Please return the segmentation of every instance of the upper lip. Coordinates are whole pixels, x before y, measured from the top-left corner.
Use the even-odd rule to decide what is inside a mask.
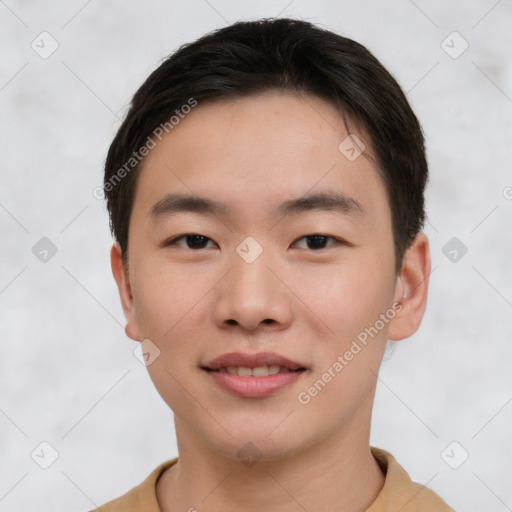
[[[274,365],[282,367],[286,367],[292,370],[296,370],[301,368],[305,368],[303,365],[278,354],[270,352],[265,352],[254,354],[247,354],[235,352],[220,355],[202,367],[211,370],[217,370],[224,367],[233,366],[254,368],[256,367],[268,365],[270,366]]]

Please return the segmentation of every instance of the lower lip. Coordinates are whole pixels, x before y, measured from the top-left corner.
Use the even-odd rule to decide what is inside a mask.
[[[213,371],[203,370],[213,378],[216,383],[226,390],[237,396],[251,398],[265,397],[271,395],[298,380],[306,371],[290,372],[258,377],[251,376],[246,377]]]

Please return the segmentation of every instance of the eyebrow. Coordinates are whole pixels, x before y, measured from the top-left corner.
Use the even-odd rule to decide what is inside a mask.
[[[310,211],[333,211],[340,214],[353,216],[358,215],[364,215],[365,211],[360,202],[342,192],[329,190],[310,194],[283,202],[271,212],[276,216],[296,215]],[[155,221],[161,218],[174,215],[183,212],[190,212],[205,215],[220,215],[227,216],[229,209],[227,205],[208,198],[198,196],[169,193],[153,205],[149,213],[150,218]]]

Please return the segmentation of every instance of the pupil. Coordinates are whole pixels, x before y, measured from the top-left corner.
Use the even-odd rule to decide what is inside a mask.
[[[200,235],[187,235],[187,245],[191,248],[202,248],[206,245],[207,241],[207,237]]]
[[[308,248],[313,249],[319,249],[324,248],[326,239],[326,237],[321,235],[314,235],[307,237],[308,239]],[[311,244],[310,241],[314,241]]]

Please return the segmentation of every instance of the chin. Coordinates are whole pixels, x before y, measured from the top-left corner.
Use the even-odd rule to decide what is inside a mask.
[[[248,461],[276,461],[290,458],[299,453],[307,447],[308,443],[303,440],[295,439],[290,433],[284,430],[279,434],[275,432],[268,437],[268,430],[264,430],[248,429],[244,430],[238,429],[232,438],[227,434],[220,438],[215,438],[207,441],[212,450],[229,459],[237,460],[241,462]]]

